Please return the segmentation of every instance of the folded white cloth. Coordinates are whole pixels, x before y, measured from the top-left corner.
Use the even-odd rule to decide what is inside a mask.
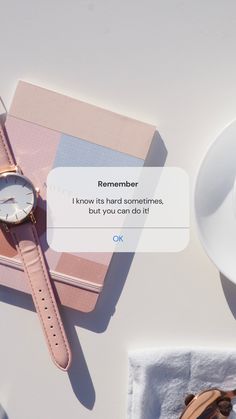
[[[182,348],[173,350],[167,349],[138,351],[129,353],[129,380],[128,403],[128,419],[178,419],[184,407],[184,400],[186,395],[190,393],[194,394],[206,389],[213,387],[217,387],[223,390],[231,390],[236,388],[236,351],[208,349],[201,349],[187,350]],[[236,418],[236,404],[230,418]]]

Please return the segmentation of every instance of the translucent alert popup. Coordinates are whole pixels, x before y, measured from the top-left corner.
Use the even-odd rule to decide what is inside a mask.
[[[184,249],[188,243],[189,237],[189,183],[188,176],[183,169],[172,167],[76,167],[65,168],[61,167],[52,170],[48,175],[47,184],[47,238],[49,246],[57,251],[67,252],[175,252]]]

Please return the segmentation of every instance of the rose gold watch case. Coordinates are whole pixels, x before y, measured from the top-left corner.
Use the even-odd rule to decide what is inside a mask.
[[[18,166],[12,166],[12,171],[9,167],[7,171],[1,171],[0,176],[0,178],[11,176],[17,176],[24,179],[31,185],[33,194],[33,206],[29,214],[28,214],[22,219],[18,221],[13,221],[15,222],[0,219],[0,223],[5,227],[5,230],[9,230],[7,229],[12,225],[16,225],[21,224],[30,219],[33,223],[35,223],[34,212],[36,208],[37,204],[38,192],[37,190],[29,178],[23,175],[21,171]]]

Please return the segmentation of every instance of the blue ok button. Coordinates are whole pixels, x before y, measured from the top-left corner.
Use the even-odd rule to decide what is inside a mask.
[[[119,243],[119,242],[123,242],[124,240],[124,239],[123,235],[114,235],[113,237],[113,241]]]

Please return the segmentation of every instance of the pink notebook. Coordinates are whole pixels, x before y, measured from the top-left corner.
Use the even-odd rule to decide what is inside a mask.
[[[66,306],[86,312],[93,310],[99,295],[102,289],[112,255],[108,253],[82,253],[78,254],[60,253],[54,251],[48,247],[46,240],[46,179],[49,172],[52,168],[62,166],[138,166],[142,165],[149,149],[155,130],[154,126],[129,118],[43,88],[21,81],[17,87],[7,119],[6,126],[8,134],[17,162],[24,172],[40,190],[41,197],[36,212],[36,225],[52,278],[55,284],[60,302]],[[13,245],[7,241],[0,230],[0,284],[19,291],[30,293],[21,262]]]

